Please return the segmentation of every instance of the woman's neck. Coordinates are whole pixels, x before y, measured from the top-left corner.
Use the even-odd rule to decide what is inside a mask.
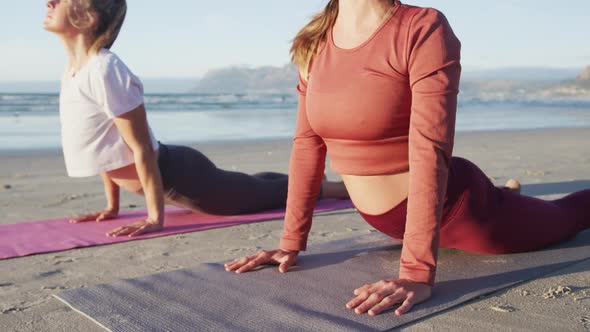
[[[68,67],[70,71],[74,74],[78,72],[88,61],[97,52],[92,50],[92,43],[90,39],[87,35],[81,34],[76,34],[76,35],[65,37],[61,37],[64,44],[68,58]]]
[[[374,29],[375,25],[379,25],[383,20],[384,16],[389,12],[391,5],[389,0],[339,0],[339,12],[336,24],[344,28],[342,30],[354,30],[356,31],[368,29]]]

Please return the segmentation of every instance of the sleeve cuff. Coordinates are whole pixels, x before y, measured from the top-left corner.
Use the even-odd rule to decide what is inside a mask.
[[[284,237],[280,239],[280,249],[298,251],[302,251],[306,250],[307,240],[308,239],[288,239]]]
[[[404,268],[402,265],[400,268],[399,278],[409,280],[416,282],[423,283],[433,286],[435,279],[435,271],[421,270]]]

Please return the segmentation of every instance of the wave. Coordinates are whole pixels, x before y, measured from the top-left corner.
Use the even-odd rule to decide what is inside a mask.
[[[493,106],[504,105],[528,107],[561,107],[582,108],[586,108],[590,109],[590,97],[557,96],[525,96],[509,96],[500,94],[498,95],[492,95],[488,96],[484,95],[472,96],[459,95],[459,106],[467,107],[468,106]]]
[[[198,94],[149,94],[145,96],[146,107],[151,112],[193,112],[227,110],[245,110],[294,109],[297,105],[298,99],[296,94],[243,93],[231,94]],[[459,98],[459,107],[464,108],[469,108],[481,106],[540,107],[567,107],[579,109],[590,109],[590,97],[554,96],[541,96],[490,94],[469,95],[461,94]],[[59,106],[59,94],[0,94],[0,114],[11,114],[29,113],[42,114],[57,113]]]
[[[283,94],[150,94],[145,96],[145,104],[149,111],[209,111],[223,109],[279,109],[292,108],[296,107],[297,100],[293,95]],[[57,112],[59,107],[59,95],[55,94],[0,94],[0,113],[10,113],[10,114],[27,112],[40,113],[46,112],[53,113]]]

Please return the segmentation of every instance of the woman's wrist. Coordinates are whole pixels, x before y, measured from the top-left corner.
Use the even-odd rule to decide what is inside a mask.
[[[148,216],[147,221],[152,224],[156,224],[163,225],[164,221],[164,213],[150,213],[148,210]]]
[[[112,203],[108,203],[107,206],[106,210],[110,212],[113,212],[118,213],[120,208],[119,204],[118,203],[116,204]]]

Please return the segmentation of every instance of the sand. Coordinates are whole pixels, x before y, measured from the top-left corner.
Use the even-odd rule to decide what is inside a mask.
[[[0,331],[103,331],[98,326],[50,296],[63,290],[82,287],[191,266],[204,262],[228,260],[264,248],[276,247],[283,223],[275,221],[98,247],[73,250],[0,261]],[[590,331],[590,259],[540,279],[472,301],[460,307],[417,322],[401,330],[407,331],[495,331],[499,330],[546,331]],[[455,154],[475,161],[499,186],[512,176],[523,182],[523,192],[545,198],[556,198],[573,191],[590,187],[590,129],[546,129],[541,130],[465,133],[457,135]],[[66,177],[60,151],[26,151],[22,152],[0,152],[0,224],[6,224],[67,216],[103,208],[104,200],[100,178],[72,179]],[[248,172],[271,171],[287,171],[290,140],[198,144],[197,147],[223,168]],[[372,232],[372,228],[353,212],[339,212],[316,218],[310,237],[310,245]],[[144,206],[142,198],[124,192],[121,202],[122,208],[140,208]],[[335,174],[328,172],[329,179],[338,179]]]

